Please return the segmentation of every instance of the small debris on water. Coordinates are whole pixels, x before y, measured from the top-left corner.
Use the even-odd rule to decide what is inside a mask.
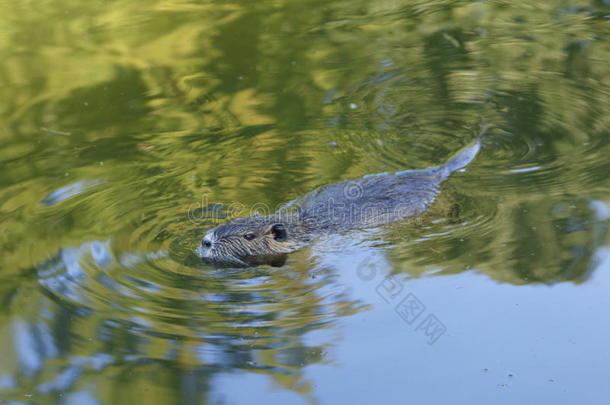
[[[45,127],[40,127],[41,131],[46,132],[52,134],[67,136],[71,136],[71,132],[67,132],[63,131],[49,129]]]

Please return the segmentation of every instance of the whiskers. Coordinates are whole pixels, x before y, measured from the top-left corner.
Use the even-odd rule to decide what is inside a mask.
[[[229,264],[241,266],[248,266],[248,263],[242,258],[248,256],[248,251],[240,246],[236,246],[226,241],[217,240],[212,247],[202,258],[209,261],[216,263]]]

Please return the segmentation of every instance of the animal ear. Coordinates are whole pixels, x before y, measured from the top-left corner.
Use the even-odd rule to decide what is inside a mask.
[[[277,223],[272,225],[269,229],[269,233],[272,234],[275,240],[281,242],[286,240],[287,238],[287,232],[283,224],[279,223]]]

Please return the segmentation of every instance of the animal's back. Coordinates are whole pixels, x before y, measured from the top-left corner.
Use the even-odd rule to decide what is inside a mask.
[[[323,187],[305,198],[301,203],[301,211],[303,218],[315,221],[320,230],[343,230],[364,227],[372,227],[408,218],[422,213],[428,208],[440,191],[441,179],[436,168],[398,174],[386,174],[347,181]]]
[[[441,184],[455,171],[464,167],[472,161],[479,152],[481,140],[487,129],[477,139],[459,152],[445,164],[421,170],[413,170],[366,176],[362,178],[333,184],[319,189],[299,201],[300,210],[302,218],[314,225],[321,232],[377,226],[402,220],[422,214],[430,207],[439,193]]]

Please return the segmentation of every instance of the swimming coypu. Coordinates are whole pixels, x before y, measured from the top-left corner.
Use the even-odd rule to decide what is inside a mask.
[[[482,140],[490,126],[485,126],[476,140],[464,148],[445,164],[421,170],[412,170],[377,174],[325,186],[288,204],[295,209],[285,209],[268,216],[255,216],[237,219],[209,230],[196,251],[201,258],[219,264],[244,266],[262,264],[283,265],[286,254],[302,248],[323,234],[373,227],[402,220],[419,215],[426,211],[439,193],[441,183],[455,171],[464,167],[474,159],[480,150]]]

